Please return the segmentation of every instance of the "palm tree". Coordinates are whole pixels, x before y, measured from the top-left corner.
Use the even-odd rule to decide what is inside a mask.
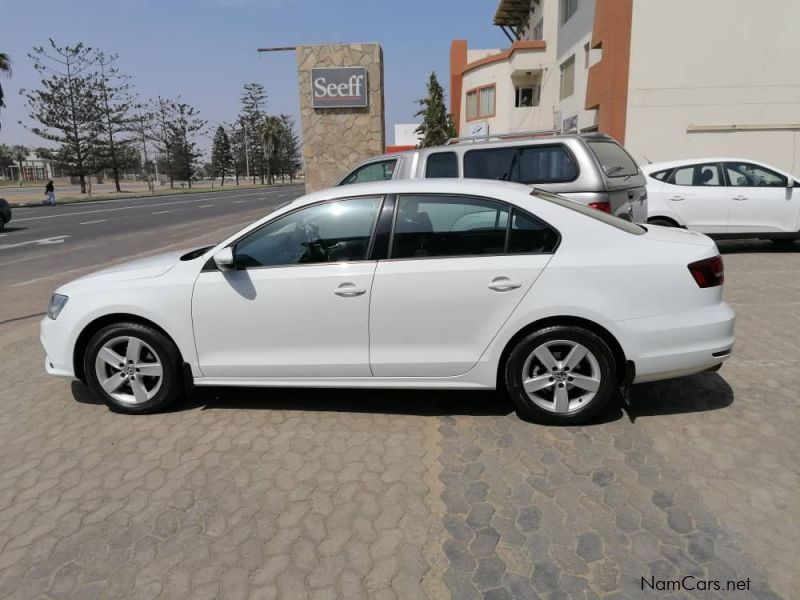
[[[18,176],[19,186],[22,187],[23,175],[23,162],[26,158],[30,151],[26,146],[22,145],[15,145],[11,147],[11,152],[15,159],[17,163],[18,167]]]
[[[10,77],[12,72],[11,61],[7,53],[0,53],[0,73],[4,74]],[[0,108],[5,108],[4,99],[4,94],[3,89],[1,84],[0,87]]]
[[[266,164],[266,169],[267,183],[272,184],[271,162],[276,151],[282,130],[282,124],[279,118],[274,116],[265,116],[262,122],[262,138],[267,159]]]

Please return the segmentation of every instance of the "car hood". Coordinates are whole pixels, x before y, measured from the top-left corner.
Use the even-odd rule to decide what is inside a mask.
[[[653,241],[681,243],[709,247],[716,247],[715,242],[707,236],[701,233],[677,227],[665,227],[651,224],[647,224],[645,238]]]
[[[147,257],[123,263],[94,272],[70,282],[66,287],[89,284],[94,285],[101,283],[132,280],[157,277],[166,273],[177,263],[186,250],[181,250]]]

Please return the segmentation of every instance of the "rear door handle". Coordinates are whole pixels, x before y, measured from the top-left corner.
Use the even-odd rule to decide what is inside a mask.
[[[668,198],[671,201],[683,201],[685,197],[681,196],[673,196]]]
[[[496,291],[501,292],[510,291],[521,287],[521,284],[507,277],[497,277],[488,284],[488,288]]]
[[[748,199],[748,197],[747,197],[739,195],[731,198],[735,201],[743,201]]]
[[[334,294],[343,297],[353,297],[362,295],[366,293],[366,289],[364,288],[355,286],[355,284],[351,283],[343,283],[338,287],[334,290]]]

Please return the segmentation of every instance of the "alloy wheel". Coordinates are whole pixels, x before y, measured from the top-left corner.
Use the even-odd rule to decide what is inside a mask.
[[[527,397],[540,408],[551,413],[564,414],[575,411],[588,404],[594,397],[600,387],[602,377],[600,367],[597,359],[588,348],[577,342],[566,340],[551,340],[539,345],[525,360],[522,370],[522,384]]]
[[[117,401],[126,404],[141,404],[150,400],[158,393],[163,381],[163,368],[159,357],[152,347],[142,340],[133,336],[123,336],[113,338],[105,342],[98,352],[95,361],[95,371],[98,382],[104,391]]]

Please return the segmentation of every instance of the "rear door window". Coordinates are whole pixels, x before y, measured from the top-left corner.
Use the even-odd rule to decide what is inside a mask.
[[[595,140],[586,142],[588,146],[599,162],[604,172],[607,177],[619,177],[632,176],[638,174],[638,167],[636,163],[632,158],[620,145],[613,141],[609,140]]]
[[[429,155],[426,161],[425,178],[456,178],[459,176],[458,171],[458,162],[456,152],[440,152]]]
[[[687,186],[718,186],[722,185],[722,179],[720,175],[719,167],[717,163],[706,163],[676,168],[665,181],[674,185]]]
[[[397,159],[388,159],[390,160],[379,161],[366,164],[359,167],[352,172],[344,179],[340,185],[367,182],[383,181],[392,179]]]
[[[516,160],[516,147],[506,147],[467,151],[464,156],[464,177],[471,178],[501,180],[509,181],[512,177],[512,172],[515,168]]]
[[[470,178],[505,180],[528,184],[568,182],[576,179],[578,175],[578,166],[569,151],[561,144],[520,146],[466,151],[464,158],[464,176]]]

